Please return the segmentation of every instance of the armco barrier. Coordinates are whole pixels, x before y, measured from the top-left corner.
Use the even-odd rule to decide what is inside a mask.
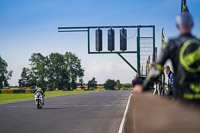
[[[13,90],[13,93],[25,93],[25,90]]]
[[[2,89],[1,92],[1,94],[12,94],[13,92],[13,90],[7,89]]]
[[[31,89],[27,89],[26,88],[25,93],[32,93],[32,90]]]
[[[33,93],[36,91],[31,89],[20,90],[6,89],[0,89],[0,94],[13,94],[26,93],[26,94]]]

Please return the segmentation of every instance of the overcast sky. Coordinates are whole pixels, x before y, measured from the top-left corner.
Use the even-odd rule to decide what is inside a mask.
[[[181,0],[0,0],[0,55],[8,64],[8,68],[14,71],[12,79],[8,82],[12,85],[18,85],[18,81],[20,77],[23,67],[29,67],[30,62],[28,60],[33,53],[40,53],[46,56],[53,52],[58,52],[63,54],[67,51],[70,51],[76,54],[82,61],[82,65],[85,70],[85,74],[84,81],[87,82],[94,77],[97,79],[98,83],[104,83],[107,78],[118,80],[119,79],[123,83],[127,83],[131,81],[135,72],[121,59],[116,55],[87,55],[87,33],[58,33],[58,27],[63,26],[87,26],[110,25],[156,25],[156,44],[160,49],[161,41],[161,29],[165,27],[165,36],[170,37],[177,36],[178,32],[175,25],[175,18],[178,13],[180,13],[181,4]],[[193,16],[195,21],[193,32],[197,37],[200,37],[200,0],[189,0],[187,2],[189,9]],[[136,68],[136,56],[133,54],[124,55]],[[94,37],[91,41],[91,45],[95,46]]]

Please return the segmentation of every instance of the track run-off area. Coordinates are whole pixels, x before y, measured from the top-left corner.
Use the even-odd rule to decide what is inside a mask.
[[[131,91],[100,91],[98,92],[87,93],[81,94],[60,96],[45,98],[45,104],[42,109],[38,110],[36,107],[34,100],[33,100],[3,104],[0,104],[0,133],[20,133],[24,132],[29,133],[75,133],[118,133],[123,117]]]

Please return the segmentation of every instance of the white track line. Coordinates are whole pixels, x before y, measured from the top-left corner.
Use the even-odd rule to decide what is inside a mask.
[[[120,127],[118,131],[118,133],[123,133],[123,128],[125,123],[125,119],[128,111],[130,101],[132,94],[132,92],[129,96],[128,100],[124,114],[121,122]]]

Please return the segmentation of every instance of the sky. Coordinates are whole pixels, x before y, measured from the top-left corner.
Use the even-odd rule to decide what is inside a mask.
[[[58,32],[58,27],[81,26],[118,25],[155,25],[156,29],[156,45],[160,50],[161,40],[161,29],[164,28],[165,37],[169,38],[178,36],[178,31],[175,25],[175,16],[180,13],[181,7],[181,0],[103,0],[0,0],[0,55],[8,64],[8,69],[13,71],[13,75],[9,83],[12,85],[18,85],[18,81],[20,77],[23,67],[30,67],[29,59],[33,53],[40,53],[46,56],[53,52],[57,52],[63,54],[66,52],[73,52],[81,59],[82,65],[85,71],[84,81],[87,83],[94,76],[99,83],[104,83],[108,78],[116,80],[118,79],[123,83],[130,83],[135,73],[119,56],[114,54],[104,55],[88,55],[87,46],[87,33],[62,33]],[[187,3],[190,12],[193,16],[195,24],[193,30],[193,34],[199,38],[200,38],[200,0],[188,0]],[[135,54],[123,55],[131,62],[134,67],[137,67],[136,61],[137,59]],[[94,46],[94,38],[91,38],[91,45]]]

